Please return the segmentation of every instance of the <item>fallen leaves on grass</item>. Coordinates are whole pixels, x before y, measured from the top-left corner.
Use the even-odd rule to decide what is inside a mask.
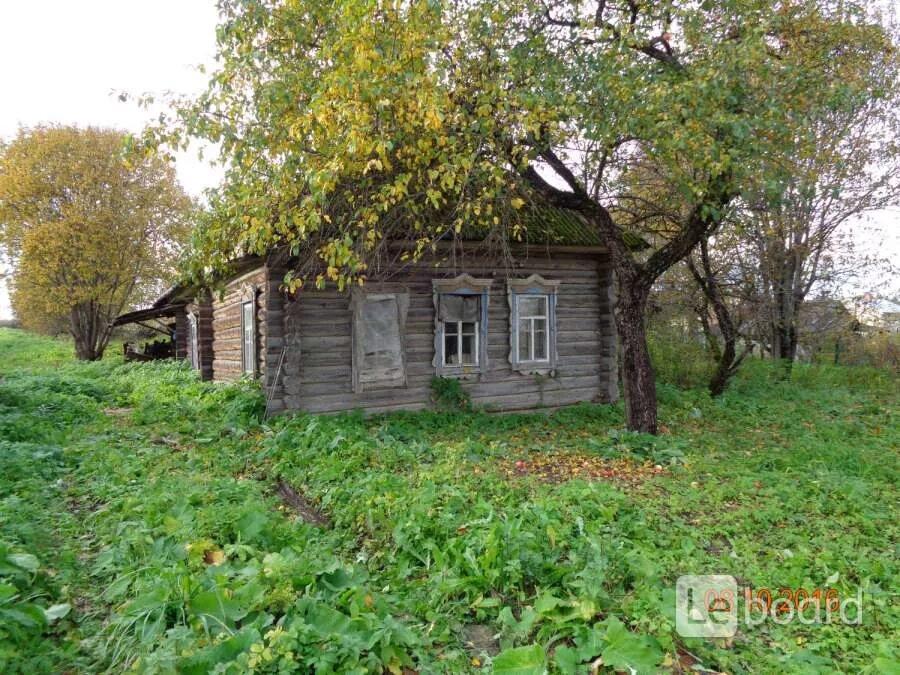
[[[606,459],[576,452],[533,454],[527,459],[509,460],[500,460],[499,469],[510,479],[531,476],[544,482],[556,484],[575,479],[592,480],[605,480],[630,484],[636,484],[654,476],[669,473],[662,466],[651,462],[637,462],[631,459]]]

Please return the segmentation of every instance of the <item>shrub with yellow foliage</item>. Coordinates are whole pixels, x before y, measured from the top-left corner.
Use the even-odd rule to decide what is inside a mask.
[[[65,327],[74,336],[77,357],[90,360],[100,358],[111,336],[111,320],[125,309],[158,292],[172,277],[176,260],[186,236],[191,202],[175,179],[174,169],[160,157],[130,158],[125,149],[126,134],[112,129],[43,126],[21,130],[16,138],[0,149],[0,246],[12,265],[12,306],[25,327],[44,332],[58,332]]]

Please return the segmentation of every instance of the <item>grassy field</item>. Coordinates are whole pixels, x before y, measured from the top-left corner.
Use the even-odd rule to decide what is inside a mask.
[[[4,672],[294,672],[563,672],[899,672],[900,630],[898,539],[898,379],[874,370],[797,367],[790,382],[776,382],[764,364],[752,363],[720,401],[697,391],[661,387],[663,433],[657,439],[623,432],[621,407],[584,405],[548,416],[445,412],[393,415],[376,418],[287,416],[261,421],[262,397],[250,382],[223,387],[199,382],[188,368],[174,364],[73,363],[70,344],[0,329],[0,669]],[[675,583],[684,574],[730,574],[744,587],[828,592],[842,600],[862,593],[861,622],[809,625],[777,615],[719,639],[681,638],[675,628]]]

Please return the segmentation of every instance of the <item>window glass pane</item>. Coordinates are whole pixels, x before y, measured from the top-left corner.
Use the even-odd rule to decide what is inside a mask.
[[[458,337],[455,335],[451,335],[445,334],[444,341],[444,365],[451,365],[458,364]],[[448,327],[456,324],[444,324]]]
[[[190,359],[190,363],[193,368],[198,368],[198,345],[197,322],[196,318],[190,315],[189,320]]]
[[[542,330],[535,330],[533,337],[534,343],[534,360],[547,360],[546,332]],[[537,328],[538,323],[543,323],[543,320],[536,320],[535,325]]]
[[[520,317],[541,316],[546,316],[546,297],[542,296],[535,296],[519,295],[518,298],[518,309]]]
[[[478,322],[447,322],[442,324],[444,332],[444,365],[477,365],[478,359],[476,347],[478,327]]]
[[[255,369],[254,336],[253,313],[253,302],[247,302],[242,304],[242,315],[243,337],[242,352],[243,368],[244,372],[253,372]]]
[[[527,319],[520,319],[518,329],[518,357],[520,361],[527,361],[531,359],[530,353],[531,345],[531,320]]]
[[[477,359],[475,351],[475,334],[470,335],[464,335],[462,338],[462,364],[467,365],[473,365],[477,363]]]
[[[244,339],[247,340],[251,338],[253,333],[253,318],[252,305],[246,302],[243,306],[243,321]]]

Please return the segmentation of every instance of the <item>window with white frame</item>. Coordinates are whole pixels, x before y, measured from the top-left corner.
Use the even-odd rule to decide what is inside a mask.
[[[487,359],[486,345],[487,309],[491,279],[475,279],[466,273],[452,279],[433,279],[435,318],[435,354],[433,362],[437,376],[476,377],[486,369]]]
[[[257,364],[256,345],[255,332],[256,334],[255,317],[255,299],[251,297],[248,299],[244,299],[241,304],[241,346],[242,368],[243,373],[248,374],[256,374]]]
[[[548,362],[550,350],[549,311],[549,295],[530,295],[518,294],[514,296],[517,313],[517,332],[518,362]]]
[[[522,373],[553,374],[557,364],[556,335],[557,331],[556,311],[557,301],[557,292],[560,282],[547,280],[539,275],[533,275],[525,279],[512,279],[508,281],[508,296],[510,311],[510,347],[509,360],[513,369]]]
[[[439,318],[443,335],[441,364],[445,367],[462,366],[477,366],[479,362],[480,297],[476,295],[441,294],[439,301]]]
[[[194,314],[190,312],[187,316],[188,322],[188,335],[189,357],[190,364],[193,369],[199,369],[199,355],[198,332],[198,317]]]

